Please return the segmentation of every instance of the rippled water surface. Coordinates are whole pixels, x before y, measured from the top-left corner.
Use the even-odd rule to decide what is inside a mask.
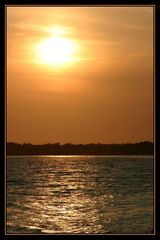
[[[7,233],[19,233],[68,234],[80,234],[135,233],[153,233],[153,156],[22,156],[7,156]]]

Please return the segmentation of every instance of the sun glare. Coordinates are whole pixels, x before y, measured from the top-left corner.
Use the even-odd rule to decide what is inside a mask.
[[[38,61],[45,64],[49,64],[60,65],[69,63],[75,61],[75,56],[77,49],[77,44],[73,41],[67,38],[63,37],[52,37],[48,38],[39,43],[37,46]]]

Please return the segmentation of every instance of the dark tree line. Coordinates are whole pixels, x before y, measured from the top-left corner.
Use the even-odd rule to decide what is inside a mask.
[[[96,144],[92,143],[88,144],[73,144],[69,143],[61,145],[60,143],[47,144],[39,145],[28,144],[24,143],[25,144],[11,143],[12,142],[7,143],[6,149],[7,151],[7,155],[152,155],[154,152],[154,147],[153,143],[146,141],[144,142],[135,143],[117,144],[99,144],[101,143]]]

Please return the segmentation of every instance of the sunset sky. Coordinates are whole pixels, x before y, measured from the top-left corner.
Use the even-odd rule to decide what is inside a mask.
[[[15,7],[7,6],[7,21],[6,25],[7,31],[7,142],[42,144],[52,142],[69,143],[116,143],[137,142],[146,140],[153,141],[153,66],[153,7],[71,7]]]

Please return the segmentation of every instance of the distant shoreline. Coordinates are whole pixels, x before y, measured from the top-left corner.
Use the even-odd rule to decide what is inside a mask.
[[[116,155],[114,156],[121,155],[153,155],[154,153],[154,146],[152,142],[146,141],[144,142],[135,143],[117,144],[100,144],[102,143],[94,144],[95,143],[87,144],[73,144],[69,143],[61,145],[60,143],[59,143],[36,145],[26,143],[22,144],[14,143],[7,143],[6,150],[7,156],[20,156],[27,155],[25,156],[38,155],[55,155],[53,156],[67,155],[69,156],[74,155],[97,156],[95,155],[103,156],[108,155],[106,156]]]

